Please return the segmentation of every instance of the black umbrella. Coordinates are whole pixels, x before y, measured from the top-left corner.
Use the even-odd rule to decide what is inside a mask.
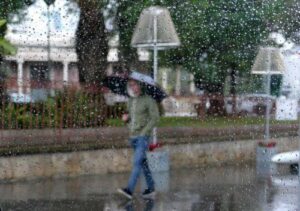
[[[128,78],[126,78],[118,76],[107,76],[103,81],[103,86],[106,87],[112,91],[112,92],[116,94],[128,96],[127,89],[127,84]]]
[[[109,89],[114,93],[121,95],[123,95],[128,96],[127,89],[127,83],[129,79],[132,79],[140,82],[145,86],[145,90],[146,94],[150,96],[158,102],[161,102],[165,97],[166,99],[167,95],[159,86],[155,84],[154,80],[149,76],[136,72],[130,72],[132,73],[128,77],[114,76],[110,76],[106,77],[103,81],[103,86],[108,88]]]

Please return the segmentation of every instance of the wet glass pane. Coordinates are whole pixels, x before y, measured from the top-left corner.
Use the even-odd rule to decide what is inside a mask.
[[[0,0],[0,210],[192,210],[300,210],[299,185],[299,160],[300,50],[300,3],[296,0],[192,0],[113,0],[97,1],[75,0]]]

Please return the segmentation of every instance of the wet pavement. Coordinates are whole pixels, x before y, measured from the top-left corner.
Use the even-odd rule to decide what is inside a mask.
[[[140,211],[147,210],[152,210],[167,211],[171,210],[186,211],[195,211],[202,210],[215,211],[219,210],[238,211],[245,210],[249,211],[262,210],[300,210],[300,196],[298,176],[290,175],[287,169],[283,168],[277,173],[271,177],[259,177],[254,166],[245,166],[241,167],[226,167],[194,169],[184,169],[163,173],[155,174],[158,192],[157,196],[152,200],[143,200],[140,194],[143,188],[143,181],[137,189],[137,193],[131,202],[124,199],[116,193],[116,189],[123,186],[127,180],[128,174],[113,174],[102,176],[86,176],[78,178],[64,179],[54,179],[0,184],[0,207],[4,210],[32,210],[37,211],[80,210],[102,210],[107,211],[130,210]]]

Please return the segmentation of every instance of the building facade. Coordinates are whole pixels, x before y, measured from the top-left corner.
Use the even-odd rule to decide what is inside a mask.
[[[43,0],[37,0],[25,10],[21,20],[19,16],[13,17],[6,33],[6,37],[11,43],[17,47],[17,54],[12,56],[5,57],[6,64],[6,68],[10,69],[10,73],[7,79],[7,90],[12,99],[19,101],[33,101],[40,97],[46,96],[55,89],[62,89],[65,85],[72,86],[79,86],[79,77],[77,65],[77,57],[75,49],[75,33],[79,18],[79,11],[78,6],[74,3],[67,4],[67,0],[57,1],[49,7],[49,13],[47,13],[47,6]],[[68,11],[72,9],[72,14]]]
[[[46,44],[33,42],[22,44],[23,43],[21,39],[10,41],[17,46],[18,50],[17,54],[13,56],[8,56],[5,58],[7,65],[11,70],[12,74],[8,77],[7,86],[8,92],[13,95],[17,93],[20,96],[32,96],[34,99],[35,93],[39,93],[43,90],[46,92],[53,89],[62,89],[64,85],[79,86],[79,81],[77,63],[77,57],[72,39],[67,42],[65,40],[54,40],[50,50]]]

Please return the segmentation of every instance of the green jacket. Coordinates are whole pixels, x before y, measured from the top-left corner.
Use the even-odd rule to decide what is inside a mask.
[[[149,96],[147,95],[140,95],[142,96],[129,98],[128,102],[128,106],[129,116],[130,120],[128,126],[129,126],[130,134],[131,137],[138,136],[151,136],[152,132],[152,130],[157,124],[159,120],[159,112],[157,104],[155,100]]]

